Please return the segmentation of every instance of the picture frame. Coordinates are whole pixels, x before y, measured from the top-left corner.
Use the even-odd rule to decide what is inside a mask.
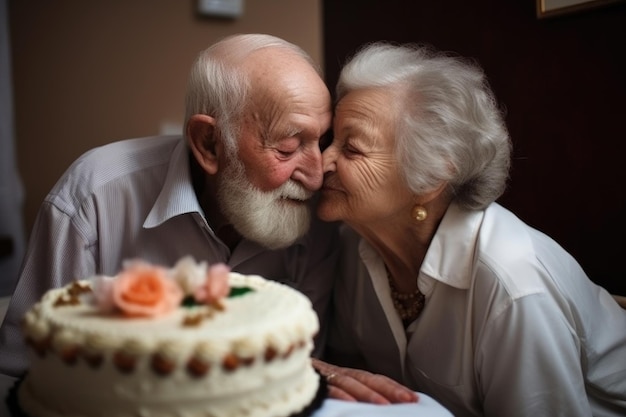
[[[536,10],[537,18],[542,19],[581,11],[600,7],[624,1],[625,0],[536,0]]]

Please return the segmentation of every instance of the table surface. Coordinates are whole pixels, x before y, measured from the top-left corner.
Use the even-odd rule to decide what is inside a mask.
[[[399,404],[387,406],[383,406],[361,403],[353,403],[329,399],[325,400],[321,408],[314,413],[311,417],[413,417],[418,415],[421,417],[453,417],[451,413],[434,400],[424,394],[420,394],[420,401],[415,404]],[[0,390],[2,401],[0,405],[0,417],[10,416],[5,401],[9,390],[17,380],[12,377],[0,374]]]

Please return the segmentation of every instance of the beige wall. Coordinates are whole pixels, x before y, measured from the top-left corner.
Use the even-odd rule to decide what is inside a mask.
[[[322,65],[321,0],[244,0],[244,14],[236,20],[229,20],[200,17],[195,14],[196,2],[192,0],[61,0],[51,1],[29,0],[10,0],[9,8],[13,62],[14,96],[18,165],[26,193],[24,216],[26,230],[30,231],[34,218],[43,198],[73,160],[86,150],[98,145],[127,138],[158,134],[165,124],[182,124],[184,93],[189,66],[198,52],[225,35],[243,32],[262,32],[280,36],[303,47]]]

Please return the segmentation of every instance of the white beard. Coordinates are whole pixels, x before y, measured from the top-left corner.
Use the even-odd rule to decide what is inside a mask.
[[[300,200],[310,199],[313,193],[291,179],[275,190],[264,192],[253,186],[246,177],[243,166],[240,161],[231,158],[224,171],[220,175],[218,187],[218,196],[223,213],[241,235],[270,249],[279,249],[289,246],[308,231],[311,218],[311,210],[308,204],[299,204],[283,199]]]

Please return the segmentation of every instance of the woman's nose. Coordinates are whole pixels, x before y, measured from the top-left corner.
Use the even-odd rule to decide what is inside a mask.
[[[336,167],[336,159],[337,153],[334,146],[332,144],[323,151],[322,156],[322,168],[324,173],[328,172],[335,171]]]

